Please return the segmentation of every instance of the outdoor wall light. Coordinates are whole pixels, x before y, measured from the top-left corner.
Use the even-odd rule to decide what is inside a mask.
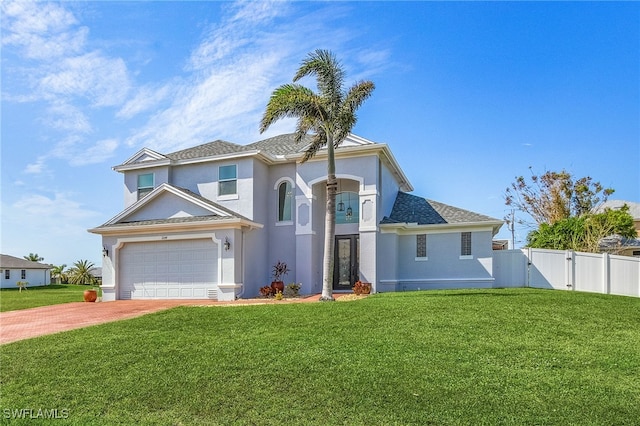
[[[105,247],[103,247],[102,253],[104,257],[108,257],[108,249]]]
[[[230,250],[231,246],[231,245],[230,241],[228,237],[225,237],[224,243],[224,247],[225,251],[226,251]]]

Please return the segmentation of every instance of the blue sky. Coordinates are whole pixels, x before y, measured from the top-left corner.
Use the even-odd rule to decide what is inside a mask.
[[[166,153],[218,139],[244,144],[293,130],[292,122],[281,122],[260,136],[257,125],[272,90],[281,84],[290,82],[301,60],[313,49],[330,49],[339,57],[347,72],[347,83],[369,78],[377,84],[373,96],[361,107],[354,133],[374,141],[388,143],[415,188],[414,194],[502,219],[508,211],[502,195],[516,175],[564,169],[579,177],[588,175],[617,191],[612,198],[640,202],[640,3],[556,2],[244,2],[2,2],[1,252],[19,257],[35,251],[51,264],[70,264],[82,258],[101,264],[101,238],[86,231],[105,222],[123,208],[123,177],[111,169],[144,146]],[[528,230],[520,227],[515,238],[524,240]],[[510,238],[505,225],[498,237]]]

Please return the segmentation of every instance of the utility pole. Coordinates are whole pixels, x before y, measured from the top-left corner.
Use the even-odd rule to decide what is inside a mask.
[[[512,239],[511,244],[511,248],[515,250],[515,209],[512,209],[511,212],[510,228]]]

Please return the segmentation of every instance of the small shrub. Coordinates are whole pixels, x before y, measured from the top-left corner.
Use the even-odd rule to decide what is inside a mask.
[[[358,280],[352,289],[356,295],[366,294],[370,294],[371,290],[371,284],[369,283],[362,282]]]
[[[271,287],[269,286],[264,286],[259,289],[260,294],[264,297],[268,297],[272,295],[273,293],[273,291]]]
[[[289,297],[299,297],[299,292],[301,288],[302,284],[293,282],[291,283],[286,285],[285,289],[284,290],[284,296]]]
[[[275,299],[278,300],[282,300],[283,298],[283,293],[280,291],[278,291],[275,295]]]

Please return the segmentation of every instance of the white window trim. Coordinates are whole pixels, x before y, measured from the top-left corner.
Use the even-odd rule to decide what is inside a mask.
[[[155,189],[155,173],[151,172],[152,173],[141,173],[137,175],[136,176],[136,195],[138,200],[142,199],[145,196]],[[151,175],[152,177],[152,185],[149,187],[140,187],[139,184],[139,180],[140,176],[144,176],[145,175]],[[140,193],[140,189],[146,190],[150,190],[146,192],[145,192],[143,196],[141,198]]]
[[[292,221],[276,221],[275,226],[291,226],[295,223]]]
[[[428,249],[428,241],[427,234],[425,233],[417,233],[419,234],[415,234],[416,250],[416,254],[417,254],[418,237],[423,234],[425,238],[425,254],[429,253],[428,252],[427,247]],[[422,257],[415,255],[415,261],[427,261],[428,259],[428,255],[426,255]]]
[[[218,173],[217,180],[217,190],[218,194],[217,196],[217,200],[222,201],[231,200],[235,200],[239,199],[238,189],[238,167],[237,163],[227,164],[219,165],[217,172]],[[228,194],[220,195],[220,182],[229,182],[234,180],[236,183],[236,192],[233,194]],[[235,168],[236,175],[235,179],[220,179],[220,169],[223,167],[227,167],[230,166],[234,166]]]
[[[239,199],[239,195],[237,193],[235,194],[219,195],[217,198],[218,201],[237,200]]]
[[[275,200],[276,208],[275,206],[276,216],[275,226],[293,226],[294,222],[293,218],[295,213],[295,204],[294,189],[296,188],[295,183],[291,178],[287,177],[282,177],[275,182],[274,189],[276,193]],[[291,186],[291,192],[292,190],[291,199],[291,220],[281,221],[278,220],[279,214],[279,203],[278,194],[280,185],[285,182],[288,182]]]
[[[465,231],[460,233],[460,251],[462,252],[463,247],[462,246],[462,237],[465,233],[469,235],[469,250],[470,254],[466,255],[461,254],[458,259],[462,260],[473,259],[473,233],[469,231]]]

